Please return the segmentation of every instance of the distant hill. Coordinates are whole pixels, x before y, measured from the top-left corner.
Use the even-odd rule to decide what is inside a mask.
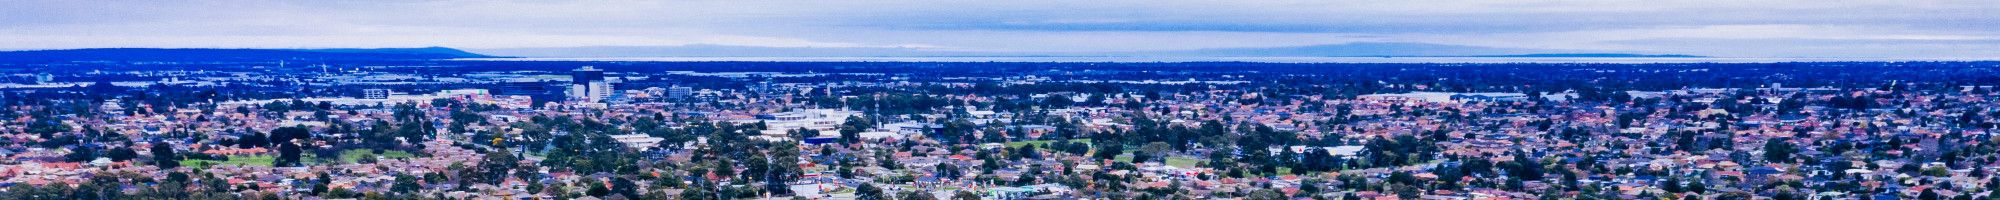
[[[1616,58],[1700,58],[1705,56],[1674,54],[1632,54],[1610,53],[1573,53],[1571,54],[1526,54],[1508,55],[1486,56],[1487,57],[1552,57],[1575,58],[1589,58],[1593,57]]]
[[[831,47],[767,47],[712,45],[648,46],[611,46],[487,49],[477,49],[473,51],[495,55],[530,57],[769,57],[1700,57],[1690,55],[1595,52],[1586,50],[1562,50],[1506,48],[1420,43],[1400,43],[1363,42],[1353,43],[1281,47],[1222,48],[1183,50],[1103,52],[985,52],[942,49],[861,47],[855,48]]]
[[[1551,53],[1555,51],[1547,50],[1521,49],[1421,43],[1380,43],[1365,42],[1355,43],[1282,47],[1230,48],[1197,49],[1193,50],[1156,52],[1160,54],[1184,56],[1227,56],[1250,57],[1426,57],[1449,56],[1476,56]]]
[[[155,62],[251,61],[300,60],[417,60],[467,58],[494,58],[495,56],[483,55],[445,47],[428,47],[424,48],[311,49],[213,49],[191,48],[104,48],[52,50],[0,51],[0,61],[9,62],[59,62],[92,61]]]
[[[495,55],[527,57],[921,57],[944,56],[1031,56],[1031,54],[1017,53],[972,52],[914,48],[854,47],[766,47],[696,44],[694,45],[662,46],[595,46],[573,47],[523,48],[488,49],[475,49],[474,51]]]
[[[1603,53],[1573,53],[1577,52],[1590,52],[1586,50],[1564,50],[1505,48],[1419,43],[1365,43],[1354,43],[1284,47],[1246,48],[1225,48],[1159,52],[1155,54],[1186,56],[1223,56],[1246,57],[1536,57],[1559,58],[1661,58],[1666,57],[1679,58],[1702,57],[1693,55],[1669,54]]]

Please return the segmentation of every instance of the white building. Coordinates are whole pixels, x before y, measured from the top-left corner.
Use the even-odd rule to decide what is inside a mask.
[[[663,138],[655,137],[643,134],[625,134],[623,135],[610,135],[611,138],[616,141],[625,145],[630,148],[641,149],[645,149],[655,147],[664,140]]]
[[[388,99],[391,94],[391,90],[387,89],[363,89],[363,99]]]
[[[41,74],[36,74],[35,77],[36,83],[44,84],[47,83],[53,83],[54,81],[54,77],[52,74],[46,73],[39,73]]]
[[[571,100],[579,101],[594,102],[602,101],[608,97],[614,92],[607,81],[604,78],[604,72],[591,66],[585,66],[572,71],[572,83],[566,93]]]
[[[694,95],[695,91],[692,87],[673,86],[668,89],[666,93],[666,97],[673,99],[683,99],[688,98]]]
[[[807,109],[805,110],[756,115],[756,119],[738,121],[742,123],[753,123],[761,121],[767,125],[767,129],[761,132],[765,135],[784,136],[790,131],[803,128],[819,131],[823,134],[836,134],[840,125],[850,116],[857,116],[862,113],[857,111],[826,109]]]

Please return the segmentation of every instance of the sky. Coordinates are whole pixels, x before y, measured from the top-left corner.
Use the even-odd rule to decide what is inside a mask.
[[[1732,57],[2000,58],[2000,4],[1989,0],[1895,1],[1817,0],[1728,1],[1622,0],[1251,1],[1108,0],[1092,1],[738,1],[121,1],[112,3],[89,1],[0,0],[0,50],[130,47],[191,48],[361,48],[438,46],[476,49],[599,46],[652,46],[707,45],[832,48],[853,47],[1005,52],[1103,52],[1304,46],[1361,42],[1424,43],[1509,48],[1677,54]]]

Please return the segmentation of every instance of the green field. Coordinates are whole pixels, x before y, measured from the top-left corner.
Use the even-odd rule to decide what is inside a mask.
[[[342,151],[340,154],[340,160],[345,163],[356,163],[360,158],[378,156],[372,153],[372,150],[360,149],[352,149],[350,150]],[[388,150],[379,155],[379,156],[390,159],[405,158],[413,157],[414,155],[405,151],[395,150]]]
[[[197,168],[207,168],[210,166],[218,165],[231,166],[272,166],[272,165],[276,157],[270,155],[254,155],[250,156],[229,156],[229,160],[225,161],[207,160],[182,160],[180,165]]]
[[[1167,158],[1164,164],[1171,166],[1183,168],[1188,168],[1196,166],[1200,161],[1200,160],[1192,158],[1186,157],[1173,156]]]

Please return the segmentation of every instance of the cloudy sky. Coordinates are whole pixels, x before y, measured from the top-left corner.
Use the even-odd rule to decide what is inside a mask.
[[[507,48],[601,46],[663,46],[700,44],[775,47],[882,47],[995,52],[1078,52],[1298,46],[1363,42],[1404,42],[1515,48],[1687,54],[1736,57],[2000,58],[2000,4],[1987,0],[1901,1],[1807,0],[1734,1],[1611,0],[1349,1],[697,1],[336,1],[314,2],[241,1],[0,1],[0,49],[47,49],[117,47],[245,48],[447,47],[466,48]]]

